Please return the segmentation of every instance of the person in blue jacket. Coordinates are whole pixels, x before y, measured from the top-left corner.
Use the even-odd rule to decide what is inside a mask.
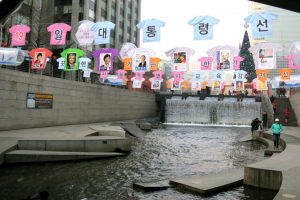
[[[276,117],[275,122],[272,126],[271,129],[273,133],[274,143],[274,150],[276,146],[277,150],[278,149],[280,137],[280,135],[283,129],[281,124],[279,123],[279,119],[277,118]]]

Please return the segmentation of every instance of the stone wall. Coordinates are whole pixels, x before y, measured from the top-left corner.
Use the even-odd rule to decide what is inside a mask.
[[[290,93],[290,98],[289,96],[290,103],[295,114],[297,121],[298,125],[300,125],[300,100],[299,102],[300,98],[300,88],[291,88]]]
[[[154,94],[150,94],[108,86],[98,85],[94,85],[87,83],[71,81],[62,79],[21,72],[0,68],[0,130],[5,130],[62,125],[101,122],[107,121],[124,120],[143,118],[156,116],[157,110]],[[34,93],[53,94],[53,109],[26,109],[26,103],[27,93]]]

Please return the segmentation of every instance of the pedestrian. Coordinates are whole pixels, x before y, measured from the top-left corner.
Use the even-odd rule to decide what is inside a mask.
[[[248,90],[245,90],[245,96],[249,95],[248,94]]]
[[[285,119],[285,123],[288,123],[288,121],[290,113],[289,108],[287,108],[285,109],[283,114]]]
[[[282,94],[285,98],[286,90],[285,88],[282,88]]]
[[[231,90],[229,88],[228,93],[228,95],[231,96]]]
[[[270,98],[271,103],[273,103],[275,99],[275,98],[272,94]]]
[[[261,122],[258,118],[254,118],[256,119],[252,120],[251,125],[251,131],[252,133],[260,128],[261,131],[262,129]]]
[[[276,148],[278,149],[280,139],[280,135],[283,129],[281,124],[279,123],[279,119],[277,118],[276,117],[275,122],[276,123],[272,124],[271,130],[272,128],[273,135],[274,145],[274,149]]]
[[[275,99],[272,103],[273,110],[274,112],[274,116],[276,114],[277,106]]]
[[[266,111],[265,110],[262,114],[263,128],[266,129],[268,128],[268,123],[267,125],[268,119],[267,121],[268,116]]]

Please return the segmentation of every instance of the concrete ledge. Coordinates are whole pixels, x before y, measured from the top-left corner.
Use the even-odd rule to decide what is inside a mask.
[[[283,180],[284,176],[284,172],[296,167],[300,166],[300,139],[296,137],[288,135],[282,134],[281,139],[281,145],[284,150],[283,152],[272,157],[268,159],[246,166],[244,170],[244,184],[261,188],[275,190],[279,190]],[[265,133],[264,136],[272,139],[272,134]]]
[[[112,136],[121,137],[125,137],[125,133],[124,129],[119,126],[111,126],[91,125],[93,126],[89,126],[89,128],[96,131],[95,134],[87,135],[90,136]]]
[[[275,197],[274,200],[279,200],[296,199],[300,199],[300,189],[299,191],[300,185],[300,175],[299,177],[300,171],[300,167],[297,167],[283,172],[283,178],[281,186],[279,191]]]
[[[215,174],[200,176],[194,176],[170,181],[170,184],[175,186],[181,189],[184,189],[190,191],[194,193],[198,193],[204,195],[208,195],[228,189],[235,186],[242,185],[243,181],[243,170],[244,169],[240,168],[238,169],[234,169],[228,170]]]
[[[128,155],[124,153],[108,152],[69,152],[63,151],[65,152],[57,151],[42,151],[20,150],[15,150],[5,154],[5,160],[4,158],[5,163],[16,163],[37,162],[42,162],[57,161],[78,160],[86,159],[101,158],[106,158],[110,157],[123,156]]]
[[[5,153],[10,152],[8,151],[16,150],[17,148],[17,140],[8,140],[1,138],[0,145],[0,164],[1,166],[4,162],[4,157]]]
[[[96,137],[73,138],[62,138],[58,139],[54,138],[50,138],[46,139],[47,138],[25,139],[20,139],[18,142],[18,150],[31,150],[54,151],[60,151],[83,152],[127,152],[131,151],[131,143],[130,139],[126,138],[116,137],[110,136],[94,136]]]

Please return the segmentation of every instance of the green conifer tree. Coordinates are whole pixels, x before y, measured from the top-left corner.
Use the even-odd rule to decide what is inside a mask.
[[[247,72],[246,79],[247,77],[247,82],[252,82],[252,80],[256,78],[255,67],[254,61],[252,53],[250,53],[249,48],[250,48],[250,44],[249,37],[247,31],[245,31],[245,32],[241,48],[239,54],[239,56],[244,58],[240,65],[240,69],[245,71]]]

